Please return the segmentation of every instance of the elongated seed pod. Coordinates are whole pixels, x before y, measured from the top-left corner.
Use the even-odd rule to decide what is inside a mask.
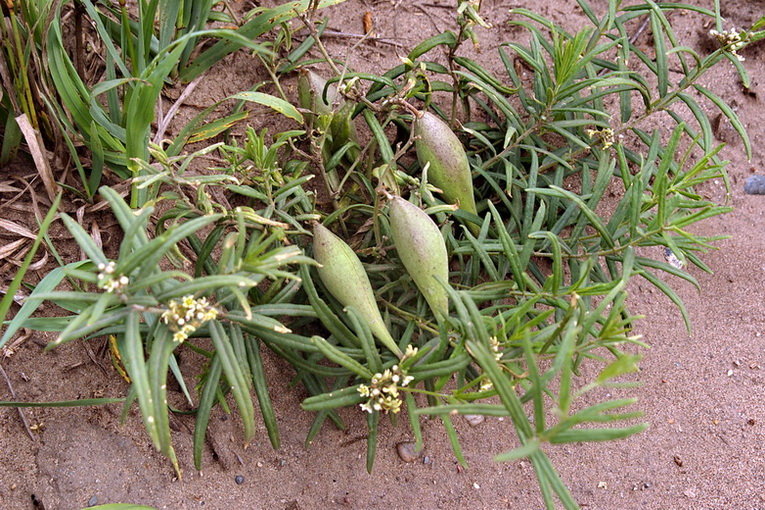
[[[402,263],[423,295],[439,322],[448,315],[448,294],[436,277],[445,282],[448,282],[448,257],[445,242],[435,222],[420,208],[398,196],[394,196],[390,202],[389,213],[392,237]]]
[[[366,321],[373,335],[387,348],[400,357],[403,353],[393,339],[385,325],[376,302],[372,286],[359,258],[345,242],[321,224],[316,223],[313,230],[314,236],[314,259],[321,264],[318,270],[319,275],[327,290],[344,306],[353,306]]]
[[[417,137],[415,144],[417,156],[422,167],[429,162],[428,179],[431,183],[442,190],[445,200],[452,204],[459,202],[460,208],[476,215],[476,209],[471,171],[465,150],[456,135],[452,132],[451,128],[436,115],[430,112],[425,112],[414,121],[414,133]]]
[[[327,85],[327,80],[310,70],[304,68],[300,70],[298,81],[298,96],[300,106],[311,111],[316,115],[332,115],[330,126],[330,133],[332,137],[332,149],[337,150],[350,140],[356,142],[358,138],[355,126],[351,118],[355,105],[346,102],[340,97],[337,89],[333,84]],[[327,90],[325,102],[323,95],[325,86]],[[333,110],[333,105],[337,105],[337,111]]]
[[[332,105],[337,98],[338,93],[337,88],[333,85],[327,86],[326,102],[322,97],[327,80],[323,78],[309,69],[301,68],[299,72],[298,83],[298,93],[299,103],[301,107],[308,110],[317,115],[323,115],[332,113]]]

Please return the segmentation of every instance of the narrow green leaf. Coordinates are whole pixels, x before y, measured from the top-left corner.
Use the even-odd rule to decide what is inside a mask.
[[[441,415],[441,419],[446,431],[454,454],[461,466],[465,469],[468,465],[463,454],[456,431],[449,415]]]
[[[497,462],[509,462],[529,457],[533,453],[539,450],[540,446],[540,442],[537,438],[533,438],[524,445],[508,452],[496,455],[493,459]]]
[[[240,111],[207,123],[193,130],[188,138],[187,143],[194,143],[211,139],[230,129],[238,123],[248,118],[250,112],[246,111]]]
[[[89,399],[81,399],[65,401],[43,402],[32,402],[10,401],[0,401],[0,407],[81,407],[79,406],[88,407],[99,405],[104,405],[124,402],[125,398],[91,398]]]
[[[367,366],[372,373],[380,373],[383,371],[381,358],[370,329],[367,323],[353,306],[348,306],[346,309],[349,319],[361,342],[361,346],[366,358]]]
[[[311,339],[312,343],[317,346],[320,351],[330,360],[338,364],[355,373],[359,376],[370,381],[373,375],[371,371],[340,350],[336,347],[332,345],[323,338],[318,336],[313,336]]]
[[[271,402],[261,356],[260,351],[261,341],[251,337],[246,339],[245,345],[254,388],[258,400],[262,418],[268,434],[272,447],[277,450],[280,446],[280,438],[274,410]]]
[[[751,160],[752,156],[752,149],[750,140],[746,131],[746,129],[738,116],[732,108],[725,103],[725,101],[712,91],[700,85],[696,84],[693,87],[715,104],[728,119],[743,141],[747,156],[747,158]]]
[[[340,390],[334,390],[328,393],[314,396],[306,398],[301,404],[302,408],[307,411],[318,411],[343,407],[355,406],[363,402],[366,398],[361,396],[358,391],[358,385],[354,385]]]
[[[302,114],[290,103],[282,99],[265,93],[250,91],[245,91],[229,96],[229,99],[237,99],[256,103],[271,108],[277,112],[302,124],[305,123]]]
[[[554,444],[577,442],[608,441],[622,439],[641,432],[648,428],[650,424],[644,423],[629,427],[621,428],[607,428],[585,429],[568,430],[560,433],[551,438],[550,442]]]
[[[246,445],[254,438],[254,409],[252,400],[249,390],[249,383],[235,354],[230,338],[218,320],[213,320],[208,323],[211,337],[217,354],[221,359],[224,373],[240,412],[244,431],[244,441]]]
[[[653,34],[656,66],[656,71],[658,82],[658,87],[659,97],[662,98],[666,96],[668,91],[669,77],[669,72],[667,60],[667,52],[664,31],[658,14],[654,11],[650,12],[651,26],[651,30]]]
[[[378,429],[380,413],[378,412],[373,412],[371,413],[367,413],[367,424],[368,430],[367,445],[366,468],[368,473],[372,473],[376,453],[378,434]]]
[[[52,291],[63,279],[67,275],[67,270],[79,267],[89,263],[89,261],[77,261],[69,264],[63,267],[59,267],[52,270],[40,281],[32,292],[26,299],[21,308],[10,322],[7,327],[0,341],[0,349],[21,327],[29,327],[23,325],[27,320],[39,307],[44,301],[36,296]],[[4,318],[8,310],[0,306],[0,317]],[[9,287],[5,300],[9,296],[13,296],[15,292]],[[23,278],[24,271],[20,269],[18,274],[21,273]]]
[[[688,333],[690,334],[691,330],[691,324],[686,307],[679,296],[677,294],[672,288],[659,278],[649,271],[641,271],[639,274],[655,286],[671,300],[677,306],[681,313]]]
[[[211,414],[212,408],[216,400],[216,395],[219,389],[222,367],[221,357],[217,354],[214,354],[209,366],[200,395],[199,403],[196,416],[193,439],[193,452],[194,466],[198,471],[202,469],[202,457],[205,444],[205,437]]]
[[[448,30],[429,38],[421,42],[413,49],[409,53],[408,58],[412,61],[414,61],[432,49],[440,45],[445,45],[451,48],[456,42],[456,37],[454,33]]]
[[[146,364],[142,337],[141,337],[139,324],[140,316],[139,312],[131,310],[126,320],[126,328],[124,338],[125,348],[121,350],[123,358],[123,363],[135,389],[145,428],[156,448],[160,449],[160,440],[155,413],[155,407],[149,379],[149,372]]]
[[[96,244],[92,238],[79,224],[65,213],[61,213],[60,217],[62,221],[72,235],[78,245],[85,253],[94,264],[106,264],[107,260],[101,249]]]

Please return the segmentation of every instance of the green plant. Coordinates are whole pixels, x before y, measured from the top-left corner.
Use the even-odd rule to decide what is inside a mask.
[[[259,9],[238,29],[208,29],[209,20],[234,22],[223,14],[215,12],[213,2],[139,1],[137,17],[132,18],[123,2],[119,7],[88,0],[74,3],[42,1],[10,3],[10,23],[3,26],[3,88],[6,92],[0,105],[0,120],[5,124],[5,134],[0,152],[0,164],[6,164],[21,142],[21,133],[15,119],[21,113],[26,114],[33,129],[44,132],[51,141],[59,137],[65,142],[83,186],[71,189],[91,198],[100,186],[106,167],[122,179],[142,176],[137,160],[147,160],[150,130],[160,92],[171,77],[186,81],[199,77],[229,53],[243,47],[265,55],[271,51],[256,39],[276,26],[306,11],[311,3],[307,0],[287,3],[273,9]],[[104,79],[94,85],[83,69],[83,17],[95,27],[96,41],[104,47]],[[68,50],[69,40],[62,31],[62,15],[71,8],[76,21],[74,57]],[[220,41],[190,61],[190,57],[200,41],[216,38]],[[176,156],[193,133],[185,129],[172,145]],[[130,203],[134,207],[142,206],[152,197],[135,189]],[[254,92],[256,97],[246,96],[240,98],[273,105],[277,98]],[[232,116],[216,122],[229,126],[247,116],[236,111]],[[58,175],[41,172],[52,191]],[[76,147],[81,142],[90,150],[90,158],[82,158]],[[212,108],[194,120],[197,129]],[[343,0],[326,0],[315,7],[335,4]]]
[[[439,415],[459,461],[465,464],[452,418],[455,413],[510,417],[521,446],[496,457],[499,462],[528,457],[533,464],[547,508],[578,508],[544,451],[545,443],[616,440],[646,429],[631,397],[584,405],[582,397],[598,387],[633,387],[621,377],[636,370],[642,342],[631,333],[635,318],[626,307],[626,285],[634,276],[644,278],[675,302],[691,326],[679,296],[659,276],[663,272],[699,285],[683,264],[708,270],[699,256],[718,238],[695,235],[688,226],[730,210],[704,199],[693,188],[713,178],[727,178],[699,100],[711,102],[728,117],[750,151],[749,140],[735,112],[697,80],[726,57],[747,77],[735,53],[761,36],[762,21],[736,37],[722,31],[719,14],[699,7],[648,2],[624,7],[614,0],[601,18],[579,0],[593,27],[571,34],[531,11],[516,8],[513,22],[529,31],[529,43],[507,42],[498,48],[502,77],[458,53],[463,42],[476,41],[473,26],[484,23],[472,2],[458,3],[458,33],[444,32],[417,45],[402,64],[379,76],[338,67],[330,60],[312,20],[305,18],[313,39],[295,49],[285,27],[261,57],[280,95],[279,79],[296,67],[309,46],[315,43],[334,71],[321,93],[340,80],[337,101],[307,101],[318,129],[287,131],[270,142],[266,132],[250,128],[242,136],[183,157],[179,151],[198,121],[166,149],[156,144],[132,159],[135,195],[155,199],[127,205],[111,188],[100,188],[125,234],[118,252],[108,259],[76,222],[62,214],[63,221],[89,258],[52,272],[39,284],[0,340],[0,347],[22,326],[60,331],[54,346],[80,338],[114,335],[132,383],[124,408],[137,401],[147,430],[156,447],[177,464],[171,444],[165,384],[170,370],[194,403],[173,353],[186,348],[207,360],[197,388],[194,457],[198,469],[211,409],[230,395],[239,410],[246,442],[254,434],[254,389],[272,445],[280,442],[261,363],[263,347],[290,363],[308,394],[301,407],[317,414],[305,440],[312,443],[327,419],[343,428],[338,408],[358,405],[366,414],[368,430],[367,470],[373,469],[380,418],[405,412],[419,448],[422,442],[419,420],[422,415]],[[416,130],[419,110],[456,133],[450,150],[464,152],[476,206],[467,210],[439,200],[442,184],[430,173],[433,157],[415,158],[416,152],[444,152]],[[687,8],[716,19],[721,48],[704,57],[679,44],[665,12]],[[450,270],[424,270],[400,251],[409,220],[445,246]],[[182,70],[158,60],[155,88],[175,71],[189,79],[207,61],[238,47],[233,39],[219,42]],[[651,23],[656,61],[630,42],[626,22],[644,16]],[[72,315],[42,322],[30,316],[44,299],[67,309]],[[226,164],[202,174],[190,170],[192,160],[217,149]],[[300,121],[302,113],[254,90],[236,97],[266,103]],[[323,251],[328,238],[351,264],[325,278],[327,267],[337,262]],[[372,138],[360,144],[344,136],[345,122],[364,122]],[[665,114],[677,122],[672,132],[646,131],[644,120]],[[643,248],[661,246],[682,263],[646,257]],[[365,286],[348,298],[342,285],[343,270]],[[66,274],[79,286],[70,291],[53,291]],[[592,381],[579,377],[585,363],[599,368]],[[427,59],[430,51],[445,48],[447,64]],[[608,188],[621,195],[610,208],[603,207]],[[685,122],[675,108],[685,106],[696,123]],[[214,197],[221,193],[243,205],[232,207]],[[669,74],[670,61],[684,72],[678,81]],[[523,80],[515,65],[527,66],[531,79]],[[118,79],[94,90],[112,90]]]
[[[712,178],[727,179],[705,115],[696,97],[706,98],[727,116],[751,149],[739,118],[717,95],[697,84],[699,77],[726,57],[740,67],[734,51],[761,35],[748,31],[718,39],[722,47],[704,58],[679,44],[663,11],[687,7],[714,18],[715,12],[688,6],[662,6],[649,2],[620,10],[620,2],[612,2],[610,12],[600,19],[583,0],[580,4],[595,26],[572,35],[528,10],[516,9],[517,23],[530,31],[531,44],[507,43],[498,50],[507,74],[503,79],[456,53],[476,19],[461,18],[460,34],[443,33],[415,47],[405,63],[375,79],[358,109],[373,133],[383,167],[350,177],[377,202],[371,208],[352,206],[332,214],[343,219],[361,253],[369,253],[372,284],[391,313],[390,329],[394,337],[411,338],[434,364],[449,363],[467,353],[476,365],[453,363],[455,378],[419,376],[417,362],[399,367],[415,379],[404,388],[393,388],[396,394],[426,393],[430,406],[418,409],[413,398],[405,400],[410,416],[440,414],[460,458],[459,448],[449,416],[453,413],[511,416],[522,447],[497,457],[501,461],[530,456],[547,506],[553,509],[555,495],[569,509],[577,506],[541,449],[544,443],[611,440],[643,431],[645,424],[582,428],[583,423],[610,424],[638,417],[640,412],[620,411],[635,400],[620,398],[575,411],[577,398],[597,387],[624,384],[614,379],[635,370],[638,358],[629,346],[643,344],[630,334],[634,319],[625,306],[624,286],[633,275],[645,278],[676,303],[691,327],[680,298],[656,273],[675,275],[699,286],[681,266],[689,262],[708,271],[699,256],[716,239],[693,235],[686,227],[731,209],[705,200],[693,188]],[[446,328],[435,328],[406,271],[393,272],[391,265],[399,263],[386,243],[389,226],[378,201],[378,188],[403,186],[434,209],[457,270],[443,284],[454,307]],[[411,166],[401,157],[413,139],[394,149],[385,134],[388,125],[407,126],[412,101],[428,105],[447,122],[459,127],[472,172],[477,215],[456,209],[451,216],[467,224],[460,232],[434,196],[424,158]],[[304,409],[325,410],[360,402],[369,411],[367,372],[341,356],[345,349],[338,345],[332,360],[355,372],[363,384],[346,388],[306,399]],[[653,60],[630,42],[624,24],[642,15],[651,21],[656,52],[677,60],[685,75],[674,84],[670,78],[667,58]],[[678,123],[666,142],[658,131],[644,132],[644,120],[666,114]],[[599,377],[575,389],[573,376],[583,362],[603,364]],[[682,261],[681,265],[637,255],[639,247],[661,246]],[[610,185],[624,192],[612,215],[601,217],[601,203]],[[421,59],[433,48],[444,45],[452,57],[448,66]],[[684,104],[697,121],[696,130],[673,109]],[[531,70],[532,80],[525,83],[515,70],[517,60]],[[434,151],[444,151],[424,135],[414,142]],[[502,404],[474,403],[496,394]],[[609,103],[616,104],[617,125],[612,125]],[[659,87],[652,89],[645,74],[653,74]],[[633,95],[642,99],[642,109],[632,107]],[[533,419],[526,417],[525,403],[533,407]],[[631,58],[641,64],[636,69],[626,66]],[[451,112],[439,109],[438,104],[451,104]],[[435,101],[440,92],[452,101]],[[457,389],[446,390],[449,381],[456,381]],[[409,337],[413,321],[419,332]],[[380,371],[370,381],[386,379]],[[416,418],[411,425],[419,440]],[[629,134],[635,143],[622,141]]]

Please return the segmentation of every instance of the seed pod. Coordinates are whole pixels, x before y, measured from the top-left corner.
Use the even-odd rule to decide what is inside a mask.
[[[300,106],[305,109],[309,110],[317,115],[324,115],[332,113],[332,105],[337,98],[338,94],[337,88],[333,85],[327,86],[326,102],[321,98],[327,81],[323,78],[309,69],[301,68],[299,72],[298,85],[298,94]]]
[[[337,150],[350,140],[356,142],[357,136],[355,125],[351,118],[354,107],[352,103],[347,103],[340,97],[337,89],[333,84],[327,85],[327,80],[310,70],[304,68],[300,70],[298,81],[298,94],[300,106],[311,111],[316,115],[332,115],[329,132],[332,138],[332,149]],[[323,96],[326,86],[326,102]],[[337,110],[333,111],[333,105],[337,105]]]
[[[459,202],[461,209],[476,214],[476,209],[471,172],[466,153],[460,141],[447,124],[434,114],[429,112],[425,112],[414,121],[414,133],[417,137],[415,144],[418,159],[422,167],[429,162],[428,177],[429,181],[443,191],[443,196],[447,202],[453,204]]]
[[[319,275],[327,290],[344,306],[353,306],[366,321],[373,335],[377,337],[384,346],[400,357],[403,353],[392,338],[385,325],[377,305],[372,287],[368,277],[359,259],[352,249],[342,239],[317,222],[314,226],[314,259],[321,264],[318,270]]]
[[[394,196],[390,202],[389,213],[392,237],[402,263],[425,298],[439,322],[448,315],[448,296],[446,290],[436,278],[440,278],[443,282],[448,282],[448,256],[444,240],[435,222],[420,208],[398,196]]]

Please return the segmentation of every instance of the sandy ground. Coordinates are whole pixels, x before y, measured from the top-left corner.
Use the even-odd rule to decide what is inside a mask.
[[[458,432],[470,468],[460,469],[438,421],[424,421],[425,452],[416,462],[403,463],[394,445],[412,438],[405,422],[382,427],[374,474],[366,474],[363,415],[356,408],[342,412],[349,426],[345,432],[326,427],[309,449],[303,443],[313,416],[298,410],[302,394],[287,389],[272,393],[282,436],[282,448],[272,451],[261,424],[255,443],[243,450],[238,420],[215,410],[202,473],[195,471],[191,462],[191,418],[174,418],[174,442],[184,477],[176,481],[169,462],[153,451],[134,408],[125,427],[120,425],[120,406],[74,409],[25,409],[24,414],[37,431],[28,438],[15,409],[0,408],[0,509],[68,510],[110,502],[141,503],[164,509],[207,509],[422,508],[496,508],[537,509],[543,506],[529,462],[495,463],[492,456],[515,446],[510,423],[492,418],[475,427],[458,419]],[[581,507],[598,510],[635,509],[765,509],[765,356],[765,197],[743,194],[743,181],[752,173],[765,174],[761,149],[765,141],[762,114],[765,97],[765,47],[761,44],[744,52],[753,83],[752,91],[744,91],[727,63],[701,81],[734,105],[750,132],[755,153],[751,162],[723,124],[716,132],[721,141],[731,141],[722,153],[730,162],[733,213],[702,223],[696,230],[699,234],[731,236],[702,258],[715,274],[691,269],[702,290],[680,281],[672,282],[686,304],[694,329],[689,336],[677,308],[647,283],[636,279],[629,287],[631,311],[645,316],[636,330],[650,346],[634,379],[643,385],[624,394],[640,397],[639,405],[651,427],[647,432],[619,442],[560,446],[546,449]],[[20,400],[37,401],[125,395],[126,385],[104,360],[95,365],[80,342],[43,355],[40,345],[49,339],[40,334],[2,363]],[[326,11],[335,30],[360,34],[362,13],[371,11],[377,35],[406,47],[452,25],[448,2],[377,2],[354,0]],[[507,26],[508,9],[526,4],[484,0],[484,13],[496,28],[480,32],[484,61],[491,61],[496,45],[522,35]],[[353,66],[378,70],[395,63],[396,45],[364,44],[354,53]],[[672,21],[681,40],[696,48],[708,48],[708,28],[693,15],[673,15]],[[583,24],[585,19],[572,0],[529,6],[573,29]],[[765,11],[763,1],[726,1],[724,15],[737,27],[748,26]],[[268,375],[275,388],[286,388],[290,367],[274,357],[266,357]],[[723,183],[711,183],[702,190],[709,198],[725,201]],[[330,46],[343,56],[355,39],[334,38]],[[0,169],[1,178],[29,168]],[[228,82],[225,77],[207,82],[212,88]],[[596,1],[592,5],[601,12],[608,2]],[[3,383],[0,400],[10,399]],[[712,8],[712,0],[693,3]],[[243,75],[247,70],[223,71]]]

